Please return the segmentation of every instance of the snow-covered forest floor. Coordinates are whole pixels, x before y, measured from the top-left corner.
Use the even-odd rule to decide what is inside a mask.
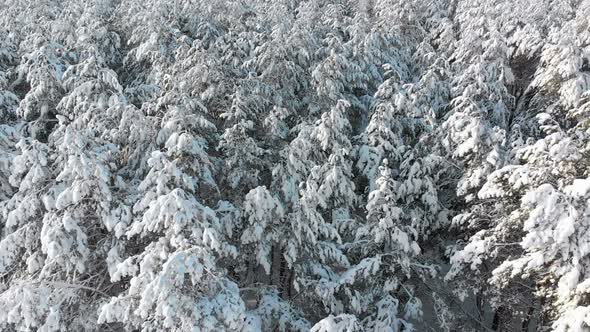
[[[0,331],[310,331],[317,332],[391,331],[590,331],[590,0],[1,0],[0,5]]]

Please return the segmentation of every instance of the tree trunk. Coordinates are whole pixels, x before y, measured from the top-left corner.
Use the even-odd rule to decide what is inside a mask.
[[[288,299],[289,293],[288,272],[287,263],[283,257],[281,255],[280,266],[280,280],[279,287],[280,285],[279,293],[280,291],[280,296],[285,299]]]
[[[483,306],[484,302],[483,297],[480,293],[478,293],[475,298],[477,311],[479,320],[482,321],[484,320],[484,313]]]
[[[530,306],[524,319],[522,323],[521,330],[523,332],[528,332],[532,316],[534,312],[534,306]]]
[[[282,254],[280,246],[276,245],[272,247],[272,263],[270,281],[270,285],[277,287],[277,289],[281,289],[281,270]]]
[[[497,331],[508,331],[507,327],[511,322],[511,315],[509,309],[503,306],[500,306],[496,311],[493,318],[492,326],[492,330]]]

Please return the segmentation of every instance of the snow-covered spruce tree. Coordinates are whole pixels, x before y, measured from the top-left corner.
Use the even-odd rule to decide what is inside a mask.
[[[510,325],[510,315],[522,316],[522,328],[528,328],[538,309],[543,318],[537,326],[550,325],[553,319],[561,318],[552,328],[564,330],[582,328],[583,314],[565,315],[568,310],[580,313],[584,310],[575,307],[583,303],[571,293],[556,291],[569,270],[556,267],[571,257],[581,253],[575,249],[559,253],[565,258],[554,261],[550,248],[559,247],[559,243],[576,243],[574,231],[568,230],[567,240],[563,240],[560,229],[568,229],[562,219],[573,214],[575,219],[576,196],[583,200],[583,189],[579,189],[585,176],[585,119],[585,101],[583,93],[587,87],[583,50],[586,46],[584,34],[574,36],[566,47],[558,44],[573,37],[557,30],[550,35],[550,43],[543,48],[540,64],[534,79],[527,88],[532,96],[526,96],[527,100],[517,102],[516,113],[528,108],[526,117],[530,118],[537,114],[536,120],[520,124],[519,132],[532,136],[525,145],[522,140],[509,142],[513,147],[511,165],[492,173],[478,195],[480,200],[489,204],[478,206],[479,214],[488,216],[487,226],[472,236],[467,245],[452,257],[452,275],[462,266],[471,265],[471,270],[484,275],[503,288],[494,290],[494,303],[513,303],[511,313],[503,312],[495,315],[495,326],[500,320]],[[568,204],[572,207],[567,213],[550,204],[552,197],[557,204]],[[588,26],[584,21],[573,20],[563,25],[569,30],[574,26]],[[548,213],[555,213],[555,224],[542,222]],[[533,304],[530,292],[532,288],[540,300]],[[540,130],[526,130],[538,121]],[[555,227],[555,232],[546,239],[547,229]],[[585,278],[581,275],[573,284],[581,283]],[[533,256],[541,260],[532,261]]]
[[[313,125],[300,125],[299,134],[289,147],[284,164],[276,168],[273,173],[278,178],[272,187],[279,189],[278,195],[286,200],[284,221],[280,224],[279,232],[288,236],[281,236],[277,244],[284,261],[276,265],[273,261],[272,269],[282,270],[279,276],[278,285],[283,297],[297,299],[295,303],[307,303],[305,307],[297,306],[313,320],[317,320],[323,317],[323,312],[338,312],[342,307],[330,292],[330,284],[337,275],[339,267],[348,266],[348,261],[339,247],[340,239],[338,229],[350,219],[355,200],[354,185],[351,180],[351,170],[352,162],[349,155],[351,144],[347,136],[350,126],[346,117],[346,109],[351,105],[341,99],[334,108],[328,111]],[[320,147],[313,151],[313,145]]]
[[[502,212],[502,206],[478,199],[477,193],[490,173],[504,165],[507,158],[506,146],[514,115],[514,98],[509,93],[508,86],[513,83],[514,79],[510,65],[510,54],[506,39],[499,31],[495,20],[479,14],[484,11],[484,7],[477,4],[459,3],[455,13],[460,33],[455,44],[457,49],[451,54],[453,72],[451,109],[445,116],[445,120],[439,128],[443,135],[436,144],[442,144],[444,148],[442,154],[449,153],[449,166],[453,169],[453,177],[458,178],[456,186],[456,199],[453,199],[453,208],[459,211],[453,221],[453,227],[459,231],[458,246],[463,246],[461,237],[467,238],[497,220],[489,216]],[[466,294],[473,295],[477,304],[476,314],[481,321],[486,314],[484,305],[491,304],[495,311],[501,303],[498,299],[499,294],[489,287],[487,281],[492,271],[483,265],[473,276],[468,269],[466,274],[453,280],[457,282],[456,293],[461,300],[466,300]],[[479,323],[471,328],[482,328]]]
[[[352,180],[352,161],[350,157],[351,144],[347,137],[350,126],[345,112],[352,105],[344,100],[339,100],[331,110],[322,114],[311,133],[311,140],[320,147],[320,158],[312,168],[304,183],[300,187],[300,199],[289,219],[295,238],[289,239],[285,256],[289,265],[294,269],[293,285],[296,291],[303,292],[303,297],[310,296],[311,300],[320,301],[318,309],[335,314],[340,314],[343,308],[339,299],[334,296],[333,284],[338,277],[338,270],[349,267],[349,261],[340,248],[341,240],[341,232],[346,232],[346,225],[353,219],[354,205],[357,199]]]
[[[588,303],[584,296],[584,285],[589,277],[585,274],[587,259],[585,234],[587,190],[585,186],[587,181],[588,107],[589,76],[588,71],[588,21],[577,17],[564,24],[562,28],[549,35],[549,44],[544,47],[534,84],[539,87],[539,95],[533,98],[534,105],[545,106],[545,112],[537,115],[544,136],[529,147],[522,149],[521,156],[527,162],[517,170],[529,185],[524,188],[520,206],[514,213],[522,225],[522,238],[519,245],[524,252],[505,261],[494,272],[493,281],[501,285],[510,284],[515,278],[525,278],[534,283],[537,295],[541,298],[541,311],[546,319],[543,323],[558,331],[564,331],[588,328]],[[590,7],[586,4],[581,4],[575,11],[586,14]],[[569,40],[567,48],[560,43]],[[573,29],[575,34],[567,33]]]
[[[14,67],[17,54],[16,35],[3,30],[0,34],[2,41],[0,45],[0,144],[0,200],[9,199],[12,194],[12,189],[9,180],[13,155],[18,138],[18,129],[14,127],[16,118],[16,112],[19,102],[18,96],[11,90],[10,77],[10,70]]]
[[[354,264],[342,277],[337,288],[348,296],[348,312],[354,312],[358,320],[350,324],[359,324],[366,329],[390,329],[394,330],[413,329],[411,320],[421,316],[421,295],[414,290],[425,283],[419,279],[435,277],[436,266],[421,260],[420,241],[428,239],[432,245],[435,241],[427,235],[446,224],[447,213],[439,202],[437,184],[440,171],[441,159],[428,154],[425,144],[420,137],[429,131],[426,118],[433,110],[427,107],[431,104],[430,87],[420,84],[395,84],[400,75],[387,65],[385,75],[390,77],[380,85],[373,102],[373,110],[369,124],[361,136],[358,165],[368,179],[370,191],[367,200],[367,218],[356,230],[353,240],[346,244],[348,255]]]
[[[288,229],[284,226],[285,218],[285,212],[281,202],[269,192],[266,187],[262,186],[252,190],[246,195],[244,203],[244,216],[247,220],[247,224],[241,236],[241,242],[244,246],[242,252],[249,253],[252,246],[256,264],[249,263],[247,274],[243,281],[246,285],[256,284],[251,281],[263,281],[264,279],[253,275],[257,265],[262,267],[265,274],[271,276],[267,285],[259,285],[251,289],[247,289],[256,301],[256,306],[248,312],[247,324],[248,330],[269,329],[273,326],[277,326],[282,330],[290,330],[305,331],[309,329],[309,322],[285,300],[285,294],[284,287],[291,288],[282,278],[284,273],[281,269],[281,264],[284,264],[284,258],[281,257],[284,244],[282,233]]]
[[[19,101],[18,97],[11,89],[10,74],[9,70],[13,68],[17,57],[17,51],[16,36],[12,33],[5,31],[1,31],[0,34],[2,41],[0,45],[0,118],[3,124],[15,119],[15,114]]]
[[[395,185],[391,172],[385,160],[376,183],[377,188],[370,193],[367,208],[367,221],[357,229],[354,242],[349,245],[353,258],[357,253],[362,259],[327,285],[332,293],[340,292],[344,293],[346,312],[354,313],[354,319],[346,319],[346,328],[350,330],[361,330],[361,326],[371,330],[389,329],[393,330],[412,329],[408,319],[420,316],[420,302],[415,296],[411,288],[407,288],[405,280],[411,273],[411,258],[421,251],[416,241],[417,231],[410,225],[404,225],[401,221],[402,210],[393,204]],[[314,328],[329,327],[334,318],[330,316],[317,323]],[[336,318],[347,317],[351,314],[339,314]]]
[[[46,315],[50,309],[49,305],[42,306],[38,300],[39,293],[35,291],[35,287],[27,283],[34,281],[34,277],[29,275],[38,270],[43,261],[43,255],[39,241],[44,210],[42,199],[39,190],[45,187],[50,180],[49,157],[49,149],[46,145],[35,140],[27,139],[23,139],[16,145],[18,154],[12,162],[11,173],[9,179],[12,186],[16,188],[15,193],[8,199],[1,202],[2,215],[2,238],[0,242],[0,256],[3,288],[0,297],[4,305],[15,309],[11,312],[6,310],[0,318],[0,323],[3,328],[31,328],[43,325],[46,321]],[[22,296],[28,291],[32,296]],[[45,289],[46,294],[50,291]]]
[[[358,159],[357,166],[369,182],[369,190],[373,191],[378,175],[378,168],[383,159],[389,159],[395,167],[401,162],[403,156],[413,143],[415,137],[414,132],[420,124],[412,115],[406,112],[410,103],[407,88],[395,83],[396,78],[389,78],[380,85],[375,95],[372,107],[372,111],[368,125],[359,137]]]
[[[9,284],[2,294],[3,303],[14,308],[2,318],[2,324],[8,328],[23,329],[39,327],[43,330],[58,330],[60,326],[73,329],[94,329],[96,325],[97,296],[106,296],[98,287],[104,282],[102,275],[106,270],[106,245],[108,241],[102,221],[110,209],[113,162],[117,149],[109,140],[106,122],[114,120],[110,107],[119,103],[121,89],[113,72],[101,68],[93,57],[67,69],[62,73],[50,72],[61,68],[49,62],[47,66],[25,68],[32,83],[37,82],[39,89],[21,103],[22,115],[32,114],[41,108],[44,121],[51,114],[60,121],[52,132],[43,134],[47,144],[28,138],[19,143],[22,154],[16,157],[11,182],[19,190],[9,201],[4,202],[6,223],[4,245],[21,237],[18,245],[9,246],[3,253],[6,267],[12,266]],[[52,82],[63,88],[64,98],[55,106],[56,89],[45,89],[41,78],[34,75],[43,74],[57,75]],[[38,55],[37,59],[47,56],[60,56],[59,49],[48,48],[46,54]],[[22,255],[19,260],[9,258],[16,253]],[[23,297],[22,303],[15,303],[14,299]],[[30,208],[23,209],[25,202]],[[72,100],[80,104],[73,105]]]
[[[243,253],[245,256],[256,255],[258,262],[248,261],[248,272],[242,283],[259,298],[258,304],[251,314],[260,316],[262,327],[277,326],[282,329],[301,330],[308,330],[310,326],[308,321],[302,317],[301,312],[292,306],[288,301],[293,295],[293,274],[287,263],[287,234],[293,234],[293,225],[287,222],[294,206],[299,204],[299,191],[298,186],[308,175],[313,163],[307,156],[311,152],[312,143],[309,136],[313,127],[306,124],[292,128],[290,127],[307,117],[311,91],[310,76],[306,71],[313,61],[312,47],[315,42],[314,36],[305,22],[307,18],[303,15],[294,20],[272,17],[280,22],[272,28],[271,37],[255,49],[253,58],[245,63],[244,67],[261,83],[268,89],[267,95],[262,95],[266,100],[267,107],[258,109],[258,118],[264,118],[263,127],[258,129],[261,144],[267,147],[264,157],[267,170],[262,174],[261,183],[264,187],[255,188],[248,193],[243,204],[247,220],[241,241],[245,244]],[[253,210],[267,209],[266,215],[274,217],[270,219],[252,216]],[[285,11],[286,7],[277,2],[276,14]],[[303,12],[309,3],[302,3],[303,8],[297,8]],[[268,170],[272,166],[272,178]],[[284,75],[285,71],[291,75]],[[258,287],[252,287],[258,283]]]
[[[320,52],[325,52],[323,58],[312,72],[312,80],[321,106],[327,107],[341,99],[351,100],[355,107],[363,107],[361,102],[356,95],[359,91],[364,91],[368,88],[367,83],[369,79],[368,75],[364,72],[359,64],[353,59],[352,54],[355,44],[346,44],[343,39],[346,37],[336,34],[329,34],[323,39],[324,47],[320,48]]]
[[[157,141],[163,148],[153,152],[148,162],[151,168],[139,186],[138,200],[133,207],[131,219],[124,235],[129,239],[111,253],[116,266],[111,272],[111,281],[128,283],[128,289],[102,307],[99,322],[119,322],[130,328],[183,330],[197,328],[205,330],[229,329],[237,330],[243,320],[244,305],[239,296],[237,285],[227,277],[220,263],[223,256],[235,257],[237,249],[226,241],[227,234],[232,228],[227,222],[223,223],[216,211],[206,205],[201,197],[211,194],[217,190],[214,178],[206,140],[198,135],[203,132],[214,131],[215,127],[202,116],[198,104],[181,103],[167,105],[168,110],[163,118]]]
[[[31,53],[24,55],[28,60],[21,62],[17,69],[18,75],[16,81],[12,84],[17,85],[24,81],[30,87],[20,103],[17,111],[18,115],[28,124],[25,127],[27,134],[34,138],[41,140],[46,141],[49,134],[48,129],[52,125],[51,120],[55,120],[53,113],[64,93],[61,83],[63,74],[70,62],[63,46],[55,42],[44,40],[43,36],[32,36],[28,37],[23,43],[31,44],[35,45]]]
[[[226,128],[220,139],[219,148],[223,154],[225,166],[223,171],[227,174],[225,178],[229,187],[234,190],[239,188],[248,189],[256,187],[260,182],[260,172],[267,169],[264,156],[266,152],[255,138],[255,133],[261,130],[258,126],[263,123],[260,119],[265,109],[269,107],[270,87],[254,78],[242,80],[233,97],[231,108],[220,116],[226,120]]]
[[[456,193],[468,202],[475,198],[472,191],[478,189],[487,175],[501,164],[503,157],[499,149],[507,124],[511,100],[506,87],[513,79],[511,71],[506,61],[507,49],[505,42],[499,34],[494,30],[483,36],[473,33],[470,29],[485,30],[494,28],[485,25],[476,27],[464,26],[466,37],[460,41],[456,51],[454,57],[459,64],[456,70],[462,72],[454,78],[452,108],[445,121],[441,126],[446,134],[442,141],[450,151],[453,157],[465,164],[465,173],[459,181]]]
[[[459,269],[484,270],[482,266],[488,265],[490,281],[501,289],[493,289],[495,301],[515,301],[511,308],[519,308],[511,313],[523,317],[523,326],[529,326],[534,313],[540,312],[544,320],[539,325],[547,324],[560,315],[563,321],[557,324],[561,326],[582,324],[579,318],[564,314],[569,310],[573,310],[582,303],[575,290],[575,286],[565,286],[568,271],[578,271],[578,263],[567,262],[583,262],[583,245],[571,245],[570,240],[578,235],[575,228],[583,221],[577,217],[582,214],[576,204],[584,199],[585,147],[578,145],[586,141],[573,140],[555,126],[552,119],[541,114],[547,135],[533,144],[520,149],[515,153],[519,164],[507,166],[491,174],[478,195],[481,199],[494,200],[505,210],[504,214],[496,212],[489,217],[498,219],[490,228],[481,230],[471,237],[467,245],[453,255],[451,273],[455,274]],[[528,293],[533,287],[540,300],[535,304]],[[584,277],[580,275],[572,280],[572,285],[582,284]],[[509,316],[502,315],[498,319],[506,320]],[[584,243],[575,239],[572,243]],[[573,133],[581,128],[572,128]],[[565,206],[569,207],[567,211],[562,210]]]

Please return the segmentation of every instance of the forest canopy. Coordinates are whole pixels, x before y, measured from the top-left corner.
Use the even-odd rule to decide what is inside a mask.
[[[0,331],[302,331],[325,332],[384,331],[544,331],[577,332],[590,330],[590,0],[217,0],[2,0],[0,10]]]

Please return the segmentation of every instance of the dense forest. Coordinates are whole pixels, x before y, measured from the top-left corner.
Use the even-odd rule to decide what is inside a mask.
[[[316,332],[397,331],[590,331],[590,0],[1,0],[0,14],[0,331],[311,331]]]

